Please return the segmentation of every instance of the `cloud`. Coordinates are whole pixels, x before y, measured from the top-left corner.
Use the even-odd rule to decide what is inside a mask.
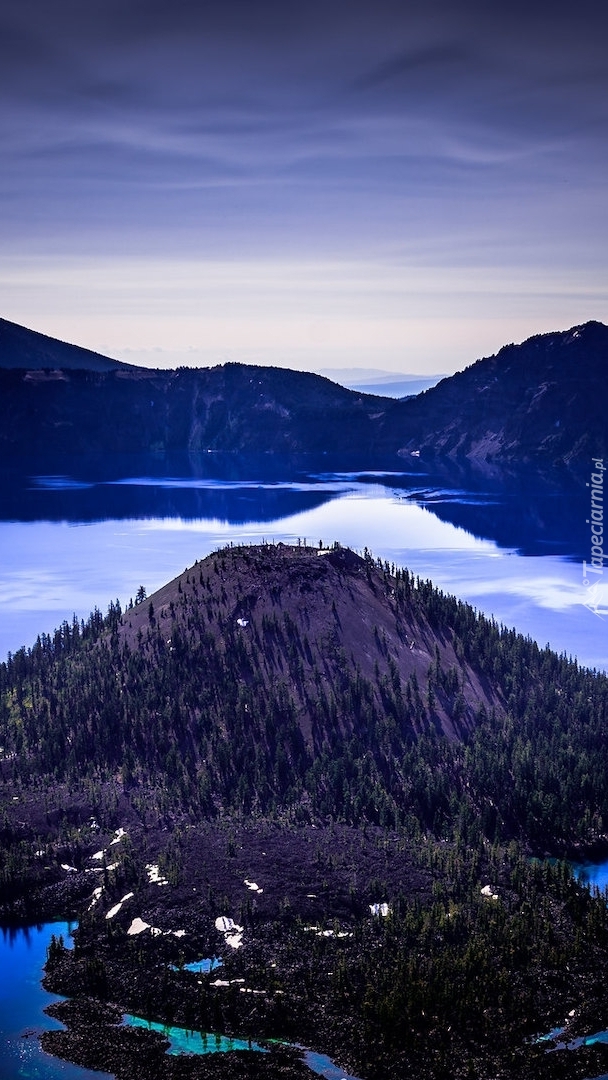
[[[305,5],[245,0],[129,0],[53,0],[5,0],[0,11],[0,136],[4,153],[0,182],[0,253],[10,266],[18,257],[102,259],[106,257],[289,260],[363,260],[420,275],[434,274],[436,311],[457,303],[459,271],[472,311],[475,294],[469,271],[503,289],[505,267],[569,283],[571,296],[589,289],[588,274],[608,271],[604,185],[608,162],[608,79],[604,56],[608,12],[587,0],[575,8],[558,0],[550,9],[518,0],[500,8],[478,0],[405,3],[394,0],[311,0]],[[400,307],[408,310],[413,293],[404,285]],[[443,294],[446,270],[453,277],[450,296]],[[589,312],[583,307],[569,321],[582,322]]]
[[[440,44],[421,49],[401,52],[397,55],[388,57],[371,70],[357,77],[353,83],[353,90],[363,92],[378,88],[397,87],[402,89],[414,81],[412,77],[416,77],[416,83],[420,85],[420,75],[425,76],[429,84],[439,75],[443,83],[447,74],[461,74],[466,71],[470,55],[465,47],[445,44]]]

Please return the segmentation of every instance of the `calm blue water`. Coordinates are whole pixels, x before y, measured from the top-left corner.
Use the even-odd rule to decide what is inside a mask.
[[[215,957],[210,958],[204,958],[200,960],[189,963],[183,965],[183,969],[195,973],[208,973],[221,967],[223,963],[221,958]],[[177,965],[173,965],[173,970],[178,970]]]
[[[574,864],[573,868],[578,878],[586,884],[590,886],[598,889],[602,892],[608,888],[608,861],[604,861],[599,863],[591,863],[589,862]]]
[[[53,935],[62,936],[66,945],[70,944],[70,924],[58,922],[24,929],[3,929],[0,935],[0,1080],[111,1080],[108,1074],[80,1068],[45,1054],[40,1047],[39,1035],[42,1030],[59,1029],[61,1024],[44,1014],[43,1010],[53,1002],[62,999],[42,989],[41,980],[48,946]],[[190,1053],[197,1054],[220,1053],[237,1050],[248,1050],[267,1053],[267,1049],[255,1041],[226,1037],[221,1034],[190,1032],[178,1027],[170,1027],[127,1014],[123,1019],[130,1025],[161,1032],[170,1039],[169,1054]],[[304,1059],[312,1071],[330,1080],[354,1080],[325,1056],[305,1050]]]
[[[306,1065],[315,1073],[328,1080],[358,1080],[335,1065],[333,1061],[325,1055],[319,1054],[312,1051],[305,1051],[303,1055]]]
[[[608,572],[592,596],[583,582],[582,559],[588,558],[585,483],[565,487],[532,477],[503,481],[431,473],[418,462],[400,472],[398,468],[332,468],[332,462],[251,462],[211,455],[203,460],[119,462],[112,472],[97,465],[75,471],[74,462],[55,463],[53,470],[6,476],[0,517],[0,658],[75,615],[86,618],[96,605],[104,612],[111,601],[128,602],[142,583],[149,593],[219,546],[232,542],[335,540],[404,566],[531,637],[600,670],[608,668]]]
[[[125,1014],[124,1021],[130,1026],[143,1028],[162,1033],[169,1039],[170,1045],[167,1053],[172,1054],[187,1053],[200,1054],[220,1053],[237,1050],[248,1050],[267,1053],[268,1050],[256,1042],[237,1038],[229,1038],[220,1034],[189,1031],[183,1028],[172,1026],[168,1026],[130,1014]]]
[[[230,1038],[214,1033],[206,1033],[192,1032],[180,1027],[166,1026],[131,1015],[126,1013],[124,1020],[129,1025],[159,1032],[165,1035],[170,1041],[169,1054],[189,1053],[198,1054],[220,1053],[235,1050],[247,1050],[266,1053],[268,1049],[252,1040]],[[303,1059],[310,1070],[326,1080],[358,1080],[337,1066],[328,1056],[297,1046],[302,1052]],[[293,1044],[283,1043],[288,1046]],[[278,1040],[268,1040],[274,1042]]]
[[[43,1009],[60,998],[44,991],[41,985],[42,969],[46,959],[46,951],[53,934],[63,935],[65,943],[69,945],[69,923],[56,923],[10,931],[5,929],[0,935],[0,1077],[4,1080],[102,1080],[107,1074],[82,1069],[49,1056],[41,1050],[38,1035],[42,1029],[59,1029],[62,1025],[43,1014]]]

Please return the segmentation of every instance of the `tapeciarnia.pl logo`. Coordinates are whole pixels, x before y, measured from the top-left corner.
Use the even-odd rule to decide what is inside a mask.
[[[594,470],[591,474],[590,481],[586,486],[590,489],[590,518],[585,520],[591,527],[590,537],[591,543],[591,558],[590,562],[583,560],[583,585],[587,588],[584,604],[599,617],[604,617],[599,609],[600,605],[600,584],[604,571],[604,511],[603,506],[604,484],[604,472],[606,468],[602,458],[594,458],[592,462]]]

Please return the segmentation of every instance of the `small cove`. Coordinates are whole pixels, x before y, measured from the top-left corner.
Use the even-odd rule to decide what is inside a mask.
[[[130,1026],[144,1028],[161,1033],[169,1039],[170,1045],[167,1053],[172,1054],[186,1053],[195,1054],[221,1053],[233,1050],[246,1050],[265,1053],[269,1052],[267,1046],[252,1040],[229,1038],[216,1033],[197,1032],[174,1026],[167,1026],[126,1013],[122,1021]],[[278,1044],[300,1050],[305,1063],[312,1072],[328,1080],[359,1080],[336,1065],[328,1056],[307,1049],[300,1045],[273,1039],[265,1040],[266,1044]]]
[[[572,864],[574,872],[578,879],[591,888],[597,888],[601,893],[608,888],[608,859],[600,862],[587,862]]]
[[[167,1053],[173,1055],[184,1053],[201,1055],[239,1050],[267,1053],[267,1048],[252,1040],[232,1038],[216,1033],[193,1031],[171,1025],[165,1025],[130,1014],[125,1014],[122,1021],[129,1026],[141,1028],[161,1033],[168,1038],[170,1043]]]
[[[39,1037],[42,1030],[60,1029],[63,1025],[44,1014],[44,1009],[61,998],[44,990],[41,982],[47,949],[53,936],[62,937],[69,948],[71,925],[65,921],[34,926],[14,928],[2,928],[0,939],[0,968],[3,977],[0,983],[0,1075],[3,1080],[105,1080],[112,1080],[105,1073],[80,1068],[46,1054],[40,1046]]]
[[[223,962],[221,958],[215,956],[210,958],[205,958],[189,963],[181,965],[182,969],[194,973],[209,973],[223,966]],[[179,965],[172,965],[173,970],[179,970]]]
[[[0,1077],[4,1080],[113,1080],[109,1075],[100,1071],[82,1068],[53,1057],[42,1050],[39,1038],[42,1030],[58,1030],[63,1026],[43,1011],[62,997],[45,991],[41,982],[48,948],[53,937],[62,938],[66,946],[70,946],[70,936],[75,924],[56,922],[27,927],[11,928],[3,927],[0,939],[0,970],[4,973],[0,988]],[[164,1034],[170,1041],[169,1054],[199,1054],[222,1053],[239,1050],[268,1053],[268,1044],[279,1040],[267,1040],[265,1045],[254,1040],[230,1038],[217,1033],[195,1032],[174,1026],[168,1026],[126,1013],[123,1022],[134,1027],[146,1028]],[[329,1080],[358,1080],[338,1067],[328,1057],[297,1045],[310,1071]],[[221,959],[215,957],[198,961],[189,967],[197,971],[212,971],[221,965]]]

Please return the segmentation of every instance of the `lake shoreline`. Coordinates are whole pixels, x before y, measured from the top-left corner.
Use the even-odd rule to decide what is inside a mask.
[[[270,1080],[279,1076],[283,1080],[311,1080],[312,1075],[298,1051],[284,1047],[271,1046],[269,1056],[247,1051],[232,1051],[227,1054],[201,1056],[185,1054],[174,1056],[167,1054],[168,1040],[156,1031],[128,1027],[122,1023],[122,1008],[97,999],[79,998],[53,1005],[46,1011],[66,1024],[66,1031],[45,1032],[42,1036],[42,1047],[48,1052],[87,1068],[109,1072],[119,1080],[149,1080],[151,1075],[157,1080],[240,1080]],[[494,1070],[496,1076],[524,1080],[566,1080],[598,1075],[608,1069],[608,1046],[582,1046],[575,1053],[547,1053],[543,1046],[541,1055],[514,1046],[510,1067],[506,1065],[504,1052],[495,1057],[488,1046],[485,1053],[486,1067]],[[420,1058],[394,1054],[392,1062],[385,1052],[380,1054],[380,1069],[377,1059],[357,1062],[358,1074],[363,1080],[377,1080],[381,1077],[410,1078],[420,1077]],[[586,1030],[594,1030],[600,1021],[600,1013],[591,1008],[568,1023],[568,1036],[572,1038]],[[453,1080],[464,1080],[470,1074],[465,1056],[451,1060],[450,1075]],[[330,1016],[324,1039],[322,1030],[317,1030],[317,1045],[335,1043],[336,1030]],[[54,978],[45,979],[45,986],[64,993],[70,989],[70,977],[57,983]],[[344,1018],[345,1025],[340,1041],[348,1043],[349,1022]],[[351,1028],[353,1040],[357,1032]]]
[[[326,976],[342,964],[352,965],[359,948],[349,936],[365,927],[380,948],[386,920],[363,913],[349,916],[332,902],[323,920],[299,920],[297,912],[261,911],[244,921],[244,947],[230,951],[224,946],[222,968],[205,974],[180,970],[176,960],[220,952],[212,911],[206,931],[202,903],[194,898],[188,862],[184,864],[182,885],[174,898],[171,889],[157,887],[143,909],[146,921],[165,929],[174,926],[178,909],[186,938],[152,937],[148,933],[129,939],[127,932],[137,911],[130,900],[114,919],[84,917],[72,953],[58,954],[47,968],[45,987],[71,999],[52,1013],[68,1023],[68,1031],[43,1036],[44,1048],[89,1067],[111,1068],[120,1080],[139,1076],[127,1062],[139,1054],[144,1078],[247,1077],[258,1079],[312,1077],[297,1054],[280,1058],[247,1052],[183,1059],[164,1053],[167,1043],[150,1031],[136,1037],[119,1024],[127,1011],[158,1022],[260,1041],[274,1037],[322,1050],[362,1080],[388,1080],[440,1075],[432,1055],[447,1053],[446,1032],[420,1029],[412,1035],[431,1056],[427,1069],[413,1042],[409,1052],[363,1039],[359,1022],[348,1006],[348,996],[332,1003],[333,977]],[[538,1015],[529,1015],[525,1038],[513,1030],[513,1047],[508,1052],[497,1029],[495,1047],[473,1027],[449,1035],[450,1076],[455,1080],[468,1076],[468,1043],[476,1038],[475,1059],[489,1074],[516,1080],[581,1080],[608,1070],[608,1047],[584,1047],[575,1054],[546,1053],[532,1045],[535,1036],[567,1021],[573,1035],[604,1027],[608,1004],[605,994],[599,993],[591,957],[557,982],[553,973]],[[278,838],[268,828],[259,839],[268,860],[264,879],[266,888],[276,866],[298,872],[303,850],[291,835],[291,864],[279,860]],[[321,850],[335,859],[347,840],[338,829],[316,840]],[[229,886],[232,855],[227,856],[217,882],[218,893]],[[230,850],[240,851],[244,835],[224,833]],[[323,857],[323,873],[335,878],[338,898],[340,873]],[[432,883],[421,877],[417,887],[421,899]],[[393,868],[394,884],[404,875],[398,857]],[[316,907],[304,894],[298,902],[305,917],[306,904]],[[339,926],[345,937],[324,936],[324,926],[330,935]],[[569,1017],[574,999],[580,1003],[575,1017]],[[382,830],[377,830],[372,843],[381,842]],[[249,832],[246,847],[251,853],[253,840]],[[247,988],[267,991],[255,997]],[[496,888],[502,896],[505,887],[497,880]],[[310,969],[304,955],[311,951]],[[313,979],[302,996],[306,979]],[[90,994],[96,979],[98,992]]]
[[[231,1050],[220,1055],[210,1054],[206,1058],[220,1057],[220,1061],[206,1060],[195,1054],[168,1055],[169,1039],[159,1032],[125,1025],[121,1008],[92,999],[80,999],[60,1002],[51,1006],[45,1011],[65,1025],[65,1030],[43,1032],[41,1039],[43,1049],[47,1052],[89,1069],[101,1069],[119,1080],[148,1080],[152,1075],[157,1080],[197,1080],[204,1077],[247,1077],[253,1080],[269,1080],[272,1076],[286,1080],[311,1080],[311,1070],[303,1063],[301,1051],[286,1046],[267,1044],[268,1057],[248,1050]]]
[[[120,1080],[231,1077],[298,1080],[312,1075],[296,1052],[273,1048],[271,1056],[245,1052],[182,1058],[164,1053],[168,1042],[154,1032],[130,1033],[121,1020],[127,1011],[159,1022],[260,1040],[275,1037],[324,1050],[362,1080],[385,1080],[438,1075],[432,1056],[441,1054],[445,1033],[419,1030],[416,1036],[431,1056],[426,1066],[417,1051],[407,1053],[362,1040],[360,1026],[345,997],[334,1006],[326,973],[342,963],[352,964],[359,948],[348,934],[372,933],[367,948],[380,948],[391,921],[365,913],[365,904],[349,915],[340,898],[345,895],[345,867],[354,865],[348,846],[357,831],[346,828],[283,830],[266,824],[258,835],[226,825],[207,832],[207,840],[183,860],[180,886],[150,886],[138,905],[129,900],[112,920],[105,917],[115,897],[126,892],[117,882],[100,911],[87,912],[81,893],[84,873],[66,873],[64,887],[50,887],[46,910],[71,895],[71,910],[83,920],[71,950],[56,948],[44,981],[44,988],[69,1000],[53,1005],[48,1014],[68,1025],[64,1031],[48,1031],[41,1036],[44,1050],[86,1068],[108,1070]],[[549,1054],[526,1045],[514,1030],[511,1052],[499,1043],[475,1046],[478,1067],[505,1080],[576,1080],[601,1074],[608,1069],[608,1048],[602,1045]],[[526,1037],[530,1041],[553,1027],[566,1027],[569,1039],[605,1028],[608,1004],[597,978],[604,962],[600,951],[555,984],[550,972],[551,987],[536,1020],[531,1013]],[[265,892],[250,894],[256,905],[245,920],[243,948],[229,951],[214,928],[216,910],[207,893],[197,898],[200,885],[193,871],[202,864],[218,897],[248,880],[243,859],[258,865],[257,878],[264,882]],[[368,830],[368,849],[358,846],[358,870],[371,879],[375,870],[364,861],[391,845],[390,877],[384,895],[394,896],[400,879],[410,881],[410,898],[430,903],[434,878],[414,875],[413,850],[405,848],[399,831]],[[464,1029],[452,1035],[450,1075],[454,1080],[467,1077],[467,1043],[475,1034]],[[185,937],[140,935],[130,938],[127,932],[137,913],[164,932],[184,927]],[[297,907],[288,913],[271,896],[271,879],[280,874]],[[206,973],[186,970],[191,958],[222,954],[222,966]],[[309,841],[316,845],[301,890],[293,888],[303,869]],[[325,896],[309,897],[321,884],[313,876],[314,865],[331,888]],[[497,892],[507,900],[506,883],[495,869],[491,877]],[[260,996],[246,993],[247,986],[268,991]],[[314,978],[303,997],[303,979]],[[492,900],[481,901],[483,910],[491,910]],[[311,950],[310,969],[301,963]],[[339,926],[346,937],[331,936]]]

